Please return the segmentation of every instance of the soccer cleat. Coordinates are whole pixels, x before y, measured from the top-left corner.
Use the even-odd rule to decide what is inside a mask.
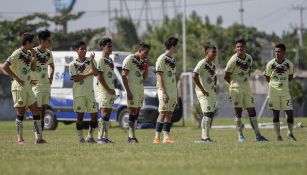
[[[135,143],[139,143],[138,142],[137,138],[134,138],[128,137],[128,143],[133,143],[131,144]]]
[[[86,143],[97,143],[94,138],[90,137],[87,137],[85,140]]]
[[[99,144],[105,144],[110,143],[114,143],[114,142],[108,139],[104,138],[100,139],[98,139],[97,142]]]
[[[288,134],[287,138],[289,139],[287,140],[296,141],[297,141],[293,134]]]
[[[283,141],[283,140],[282,136],[278,136],[277,139],[277,141]]]
[[[37,139],[35,142],[35,144],[46,144],[47,142],[43,139]]]
[[[259,136],[256,136],[256,140],[259,141],[268,141],[268,139],[261,135],[257,135]]]
[[[164,138],[163,141],[163,143],[174,143],[175,142],[174,139],[170,138]]]
[[[79,143],[84,144],[82,143],[86,143],[85,139],[83,138],[82,137],[79,141]]]
[[[154,138],[153,143],[160,143],[161,141],[161,139],[159,138]]]
[[[242,135],[240,136],[239,137],[238,141],[242,143],[243,142],[245,142],[246,138]]]
[[[18,143],[20,145],[24,145],[26,142],[23,140],[19,140]]]
[[[213,142],[214,141],[209,138],[204,139],[202,138],[201,138],[200,140],[196,141],[195,142],[195,143],[199,143],[208,144]]]

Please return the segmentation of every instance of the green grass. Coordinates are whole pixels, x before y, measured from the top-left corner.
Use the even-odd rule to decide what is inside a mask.
[[[23,174],[34,175],[38,174],[45,175],[65,174],[65,175],[88,174],[103,174],[114,175],[121,174],[146,175],[169,174],[179,175],[204,174],[217,175],[221,174],[234,175],[247,174],[251,175],[256,174],[271,174],[286,175],[293,174],[298,175],[307,173],[307,141],[306,128],[295,129],[295,134],[298,140],[297,142],[291,142],[286,140],[282,142],[275,141],[275,136],[272,129],[268,129],[262,130],[263,135],[267,136],[272,141],[264,143],[255,142],[252,130],[246,128],[244,132],[248,140],[244,143],[238,143],[235,130],[231,129],[226,129],[222,130],[212,129],[211,134],[212,138],[218,142],[211,144],[197,144],[193,142],[200,137],[200,130],[195,123],[186,120],[186,126],[182,127],[180,122],[175,125],[172,129],[172,135],[176,140],[176,144],[152,144],[154,130],[150,129],[146,130],[137,130],[137,134],[140,144],[130,145],[126,142],[127,138],[127,131],[120,129],[114,122],[110,132],[110,137],[117,143],[113,144],[103,145],[78,144],[74,125],[66,125],[60,124],[56,131],[44,131],[44,137],[49,143],[45,145],[34,145],[34,138],[31,128],[32,122],[25,122],[25,133],[26,145],[16,145],[16,134],[14,122],[0,122],[0,174],[5,175],[12,175]],[[233,120],[227,119],[217,119],[214,124],[233,124]],[[302,121],[307,124],[307,119],[299,118],[295,122]],[[261,122],[270,122],[272,119],[262,119]],[[282,130],[282,133],[285,139],[286,130]]]

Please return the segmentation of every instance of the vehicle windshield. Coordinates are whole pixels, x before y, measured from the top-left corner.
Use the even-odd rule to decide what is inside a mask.
[[[148,76],[147,80],[144,82],[144,86],[156,86],[156,77],[155,73],[154,69],[155,71],[154,67],[149,67]],[[117,67],[117,68],[120,73],[122,69],[121,67]]]

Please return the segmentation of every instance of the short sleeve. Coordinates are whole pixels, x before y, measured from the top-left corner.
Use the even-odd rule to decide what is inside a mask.
[[[156,66],[156,72],[162,72],[162,74],[164,70],[164,66],[165,64],[163,62],[164,59],[161,59],[164,57],[160,57],[157,59]]]
[[[132,58],[131,60],[130,58],[132,57],[128,56],[124,59],[123,64],[123,69],[125,70],[129,70],[127,71],[131,70],[131,65],[132,67],[131,63]]]
[[[195,68],[194,67],[193,73],[200,74],[201,69],[202,65],[202,62],[201,61],[199,62],[198,63]]]
[[[270,78],[270,76],[272,73],[272,71],[271,66],[272,68],[271,63],[270,61],[266,66],[264,74],[265,76],[269,76]]]
[[[289,75],[293,75],[294,73],[294,66],[292,62],[289,62]]]
[[[17,61],[20,55],[20,52],[17,50],[13,52],[12,55],[5,61],[11,64],[16,64]]]
[[[225,69],[225,73],[226,72],[232,73],[234,71],[235,65],[235,57],[234,57],[230,58],[230,59],[227,64]]]
[[[49,52],[50,56],[49,54],[48,65],[50,64],[53,64],[54,63],[53,56],[52,52]]]
[[[73,77],[77,75],[77,71],[74,65],[74,62],[71,62],[69,65],[69,72],[71,80],[72,78]]]

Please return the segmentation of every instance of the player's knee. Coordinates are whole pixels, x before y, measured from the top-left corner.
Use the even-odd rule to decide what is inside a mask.
[[[254,112],[250,113],[249,112],[249,117],[256,117],[256,113]]]
[[[287,123],[293,124],[294,122],[294,121],[293,117],[289,117],[288,115],[287,119]]]
[[[82,130],[83,128],[83,124],[81,123],[76,123],[76,129],[78,130]]]
[[[89,125],[90,125],[91,128],[97,128],[98,124],[97,121],[90,121]]]
[[[280,121],[279,117],[273,117],[273,123],[279,123]]]
[[[204,112],[204,116],[209,118],[213,118],[214,117],[214,113],[212,112]]]
[[[16,117],[19,121],[23,121],[24,119],[24,115],[17,115]]]
[[[136,117],[138,116],[130,114],[129,116],[129,120],[128,118],[129,122],[133,122],[136,121]]]

